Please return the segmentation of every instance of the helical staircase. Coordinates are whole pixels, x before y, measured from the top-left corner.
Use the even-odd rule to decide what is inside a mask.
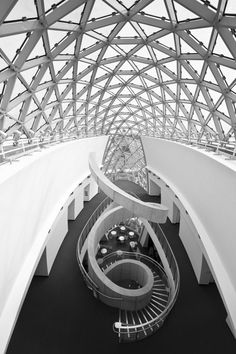
[[[77,248],[77,260],[87,286],[93,293],[96,298],[105,303],[118,309],[117,321],[112,326],[114,331],[117,335],[120,342],[130,342],[140,340],[152,335],[162,326],[164,321],[174,304],[178,295],[180,278],[177,263],[170,247],[161,228],[158,224],[154,223],[149,224],[146,220],[136,218],[139,222],[139,228],[131,228],[129,222],[132,218],[126,218],[128,214],[125,209],[113,203],[113,202],[108,196],[100,204],[88,220],[79,236]],[[150,297],[148,303],[141,308],[129,310],[122,305],[125,301],[121,294],[113,294],[108,291],[101,285],[108,271],[111,267],[117,264],[121,260],[130,262],[133,260],[141,262],[150,269],[153,277],[153,282]],[[117,218],[128,230],[136,234],[137,240],[141,240],[141,235],[147,233],[154,241],[155,249],[158,250],[155,257],[140,253],[146,248],[142,248],[138,241],[138,248],[129,252],[124,250],[125,245],[118,243],[116,238],[111,240],[109,235],[120,226],[114,217],[114,213],[117,213]],[[97,267],[101,273],[102,282],[98,281],[89,270],[89,241],[96,239],[96,234],[99,234],[99,241],[95,241],[95,260]],[[108,254],[101,257],[100,251],[105,248],[108,249]],[[109,225],[108,221],[109,217],[113,220]],[[133,289],[126,289],[132,294]],[[115,288],[115,284],[110,287]]]
[[[155,333],[161,326],[175,303],[179,291],[180,277],[177,263],[172,251],[159,223],[165,223],[168,210],[164,205],[152,203],[146,203],[125,192],[108,180],[97,165],[95,154],[91,153],[89,159],[89,165],[92,175],[99,186],[107,196],[96,209],[87,222],[78,239],[77,252],[78,263],[88,288],[92,290],[94,296],[107,305],[119,309],[118,319],[113,325],[113,329],[117,334],[120,342],[129,342],[143,339]]]

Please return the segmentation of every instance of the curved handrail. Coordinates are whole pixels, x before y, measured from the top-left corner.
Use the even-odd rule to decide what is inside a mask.
[[[89,233],[95,222],[102,213],[106,208],[109,205],[113,202],[109,197],[105,197],[100,203],[87,221],[80,234],[77,243],[76,252],[76,256],[78,264],[84,280],[89,289],[93,291],[93,294],[97,297],[101,296],[108,299],[122,302],[123,300],[122,298],[112,297],[109,296],[100,291],[98,285],[94,282],[86,271],[84,267],[80,258],[80,253],[84,244],[85,241]]]
[[[180,284],[180,275],[178,267],[177,262],[170,246],[165,236],[163,231],[158,224],[152,223],[151,224],[154,228],[154,232],[158,226],[161,233],[162,237],[158,237],[159,233],[155,232],[160,241],[161,238],[161,245],[165,247],[163,249],[164,251],[171,270],[175,286],[175,288],[171,298],[168,299],[169,302],[166,308],[156,317],[152,319],[141,324],[136,325],[132,324],[130,325],[124,324],[120,322],[114,322],[113,327],[114,332],[121,334],[119,335],[126,334],[136,334],[143,331],[148,328],[156,326],[163,323],[165,319],[173,307],[176,301],[179,292]]]
[[[199,139],[195,138],[184,138],[182,137],[178,138],[164,137],[158,137],[157,135],[157,138],[173,141],[179,142],[183,144],[191,145],[196,146],[200,148],[211,149],[217,153],[215,154],[219,154],[221,153],[227,155],[228,157],[233,159],[236,158],[236,144],[235,142],[231,142],[219,140],[203,139],[204,138]]]
[[[152,204],[154,203],[144,202],[136,198],[124,191],[120,188],[112,183],[104,174],[100,169],[96,161],[96,155],[94,151],[89,154],[89,166],[91,174],[97,183],[99,187],[103,190],[106,195],[111,197],[114,201],[128,210],[134,215],[146,218],[147,220],[156,221],[160,223],[165,223],[167,216],[168,212],[168,208],[164,205],[158,203]]]
[[[152,258],[144,254],[137,252],[131,251],[133,252],[124,251],[120,251],[123,253],[121,254],[116,252],[118,251],[115,251],[108,254],[103,257],[103,262],[100,266],[107,261],[113,259],[121,259],[119,258],[126,259],[137,259],[141,261],[143,259],[150,263],[162,273],[162,276],[164,280],[165,278],[165,283],[168,284],[168,278],[162,265]]]
[[[13,138],[9,137],[3,142],[0,141],[0,164],[6,162],[12,162],[13,159],[23,156],[29,153],[50,145],[87,137],[97,136],[100,134],[88,134],[88,136],[79,135],[75,133],[68,135],[64,133],[60,134],[58,133],[52,136],[44,137],[21,138],[16,141]],[[226,155],[230,158],[236,158],[236,143],[227,141],[206,139],[189,138],[179,137],[179,138],[160,136],[156,136],[157,138],[179,142],[183,144],[194,145],[200,148],[211,149],[216,152],[217,155],[221,153]]]
[[[77,246],[77,250],[80,252],[77,252],[77,255],[81,252],[82,248],[87,237],[87,236],[98,218],[102,213],[108,205],[110,205],[113,201],[111,198],[107,197],[105,197],[93,212],[87,221],[80,234],[78,239]]]
[[[144,331],[144,329],[150,328],[162,324],[174,305],[178,295],[180,284],[180,276],[179,271],[175,257],[163,231],[157,223],[150,223],[155,232],[162,246],[171,270],[175,287],[173,292],[169,291],[168,305],[161,313],[152,319],[140,324],[135,325],[133,324],[126,324],[119,322],[115,322],[113,325],[113,330],[121,336],[133,333],[137,335],[139,333]],[[110,297],[101,292],[95,282],[90,278],[83,265],[80,255],[81,250],[88,235],[93,226],[106,207],[113,202],[109,197],[106,197],[98,206],[88,220],[81,232],[77,244],[77,251],[76,253],[79,266],[84,279],[87,285],[93,292],[96,297],[102,296],[114,300],[123,302],[122,298],[116,298]],[[162,272],[163,278],[168,278],[162,266],[157,262],[148,256],[135,252],[123,252],[123,256],[128,255],[131,257],[142,258],[152,262],[153,265],[158,266],[158,269]],[[116,254],[117,258],[117,252],[113,252],[103,257],[103,262],[108,260]],[[157,227],[162,232],[157,234]],[[166,283],[170,284],[166,279]]]
[[[8,137],[4,142],[0,142],[0,164],[10,162],[10,163],[14,160],[18,158],[33,152],[39,151],[43,148],[54,145],[66,142],[86,138],[83,135],[79,136],[76,134],[69,134],[71,135],[57,133],[57,134],[49,136],[41,137],[41,136],[29,138],[20,138],[18,141]],[[87,138],[97,136],[100,134],[94,134],[92,135],[88,134]]]

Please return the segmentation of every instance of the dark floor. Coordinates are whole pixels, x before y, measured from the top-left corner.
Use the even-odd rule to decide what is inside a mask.
[[[104,305],[94,298],[84,284],[76,260],[76,245],[78,236],[84,224],[93,210],[105,196],[101,193],[88,203],[75,221],[69,223],[69,232],[59,252],[49,277],[34,277],[22,308],[8,349],[7,354],[67,354],[79,353],[92,354],[145,353],[155,352],[159,354],[216,354],[221,353],[236,354],[236,343],[225,321],[226,313],[215,285],[198,286],[189,261],[178,237],[178,225],[173,225],[168,222],[162,226],[175,254],[180,269],[181,283],[179,296],[174,308],[161,329],[153,336],[139,342],[130,344],[119,344],[115,335],[112,330],[112,323],[118,319],[118,311]],[[145,192],[130,182],[121,181],[120,186],[136,193],[144,200],[149,199]],[[158,200],[154,197],[152,201]]]

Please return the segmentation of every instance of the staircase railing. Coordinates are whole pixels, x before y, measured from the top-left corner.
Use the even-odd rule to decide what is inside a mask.
[[[116,251],[110,253],[103,257],[103,261],[100,265],[101,268],[104,265],[109,262],[113,263],[122,259],[132,259],[137,260],[144,263],[145,264],[152,270],[154,270],[158,273],[165,284],[167,286],[169,286],[168,278],[162,265],[152,258],[144,254],[137,252],[131,251],[133,252],[121,251],[118,252]]]
[[[87,286],[93,293],[94,297],[98,298],[101,297],[105,297],[111,300],[118,301],[122,302],[123,300],[124,299],[120,298],[111,297],[107,295],[100,291],[98,286],[91,278],[88,274],[84,267],[82,258],[81,257],[81,252],[84,244],[88,235],[96,221],[103,212],[113,201],[108,197],[104,198],[94,211],[86,223],[81,232],[78,239],[76,251],[76,255],[78,264],[84,280]]]
[[[180,276],[178,266],[176,260],[168,242],[162,230],[158,224],[150,223],[157,236],[161,244],[172,273],[173,282],[168,281],[166,274],[161,265],[151,258],[142,254],[134,252],[123,252],[123,255],[148,261],[149,263],[158,268],[162,276],[166,283],[170,287],[172,282],[174,285],[174,289],[170,289],[168,302],[166,307],[162,312],[152,319],[140,324],[131,324],[116,322],[113,325],[114,332],[119,333],[119,341],[131,341],[138,340],[146,336],[146,330],[152,328],[152,333],[158,329],[159,329],[162,324],[174,305],[178,295],[180,283]],[[93,226],[102,213],[113,201],[108,196],[100,203],[88,220],[78,238],[77,249],[76,253],[79,266],[85,282],[89,289],[92,290],[93,294],[96,298],[103,297],[107,297],[107,298],[122,302],[123,298],[113,298],[108,296],[101,292],[96,284],[89,276],[84,267],[81,253],[87,237]],[[103,262],[107,261],[112,258],[121,256],[114,252],[104,257]]]
[[[113,201],[113,200],[108,197],[104,198],[94,211],[87,221],[80,234],[78,239],[77,252],[77,258],[79,257],[80,260],[80,256],[82,249],[82,248],[87,237],[93,226],[103,212]]]
[[[115,322],[113,326],[114,332],[118,333],[120,341],[133,341],[141,339],[148,335],[143,333],[151,333],[146,331],[152,327],[152,333],[160,328],[173,307],[176,301],[178,295],[180,284],[180,275],[178,267],[177,262],[170,246],[165,236],[163,231],[158,224],[150,223],[158,238],[161,244],[170,268],[172,275],[173,279],[174,289],[171,289],[168,303],[165,309],[161,313],[151,320],[149,320],[144,323],[136,325],[132,324],[127,324],[119,322]],[[171,282],[168,283],[171,285]]]

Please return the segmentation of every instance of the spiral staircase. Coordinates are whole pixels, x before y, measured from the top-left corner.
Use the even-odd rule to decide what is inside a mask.
[[[176,261],[169,245],[163,233],[157,224],[152,223],[156,238],[159,239],[160,245],[162,245],[163,251],[166,255],[166,262],[165,267],[160,260],[143,253],[144,250],[139,243],[137,249],[130,251],[126,250],[124,245],[116,243],[116,239],[111,240],[109,236],[114,229],[117,230],[118,224],[114,225],[114,227],[109,229],[100,239],[100,250],[105,247],[108,249],[108,254],[98,257],[99,251],[99,244],[96,246],[97,250],[97,256],[95,260],[104,278],[111,267],[122,258],[124,260],[137,260],[145,264],[151,271],[153,278],[153,283],[149,302],[144,307],[133,310],[128,310],[121,306],[123,301],[122,296],[119,297],[105,293],[104,288],[90,274],[87,266],[88,264],[88,254],[87,250],[88,244],[88,239],[95,225],[106,213],[110,213],[113,208],[113,201],[109,198],[105,198],[88,221],[78,239],[77,254],[77,260],[87,286],[92,292],[95,298],[112,306],[117,307],[118,311],[117,321],[113,325],[113,331],[117,334],[119,342],[135,342],[146,338],[156,333],[163,324],[165,319],[172,308],[177,298],[179,289],[179,273]],[[140,238],[138,231],[133,229],[134,233]],[[169,264],[169,268],[170,272],[166,271],[166,264]],[[127,226],[127,231],[131,230],[130,226]],[[113,304],[116,299],[117,306]],[[128,219],[126,224],[129,225]]]
[[[119,322],[114,325],[115,330],[118,334],[119,340],[120,342],[140,340],[153,334],[161,327],[162,323],[154,320],[166,309],[169,302],[169,289],[165,283],[160,275],[153,271],[154,278],[154,282],[151,300],[147,306],[142,309],[138,311],[133,311],[119,310]],[[122,322],[122,328],[120,325]]]

